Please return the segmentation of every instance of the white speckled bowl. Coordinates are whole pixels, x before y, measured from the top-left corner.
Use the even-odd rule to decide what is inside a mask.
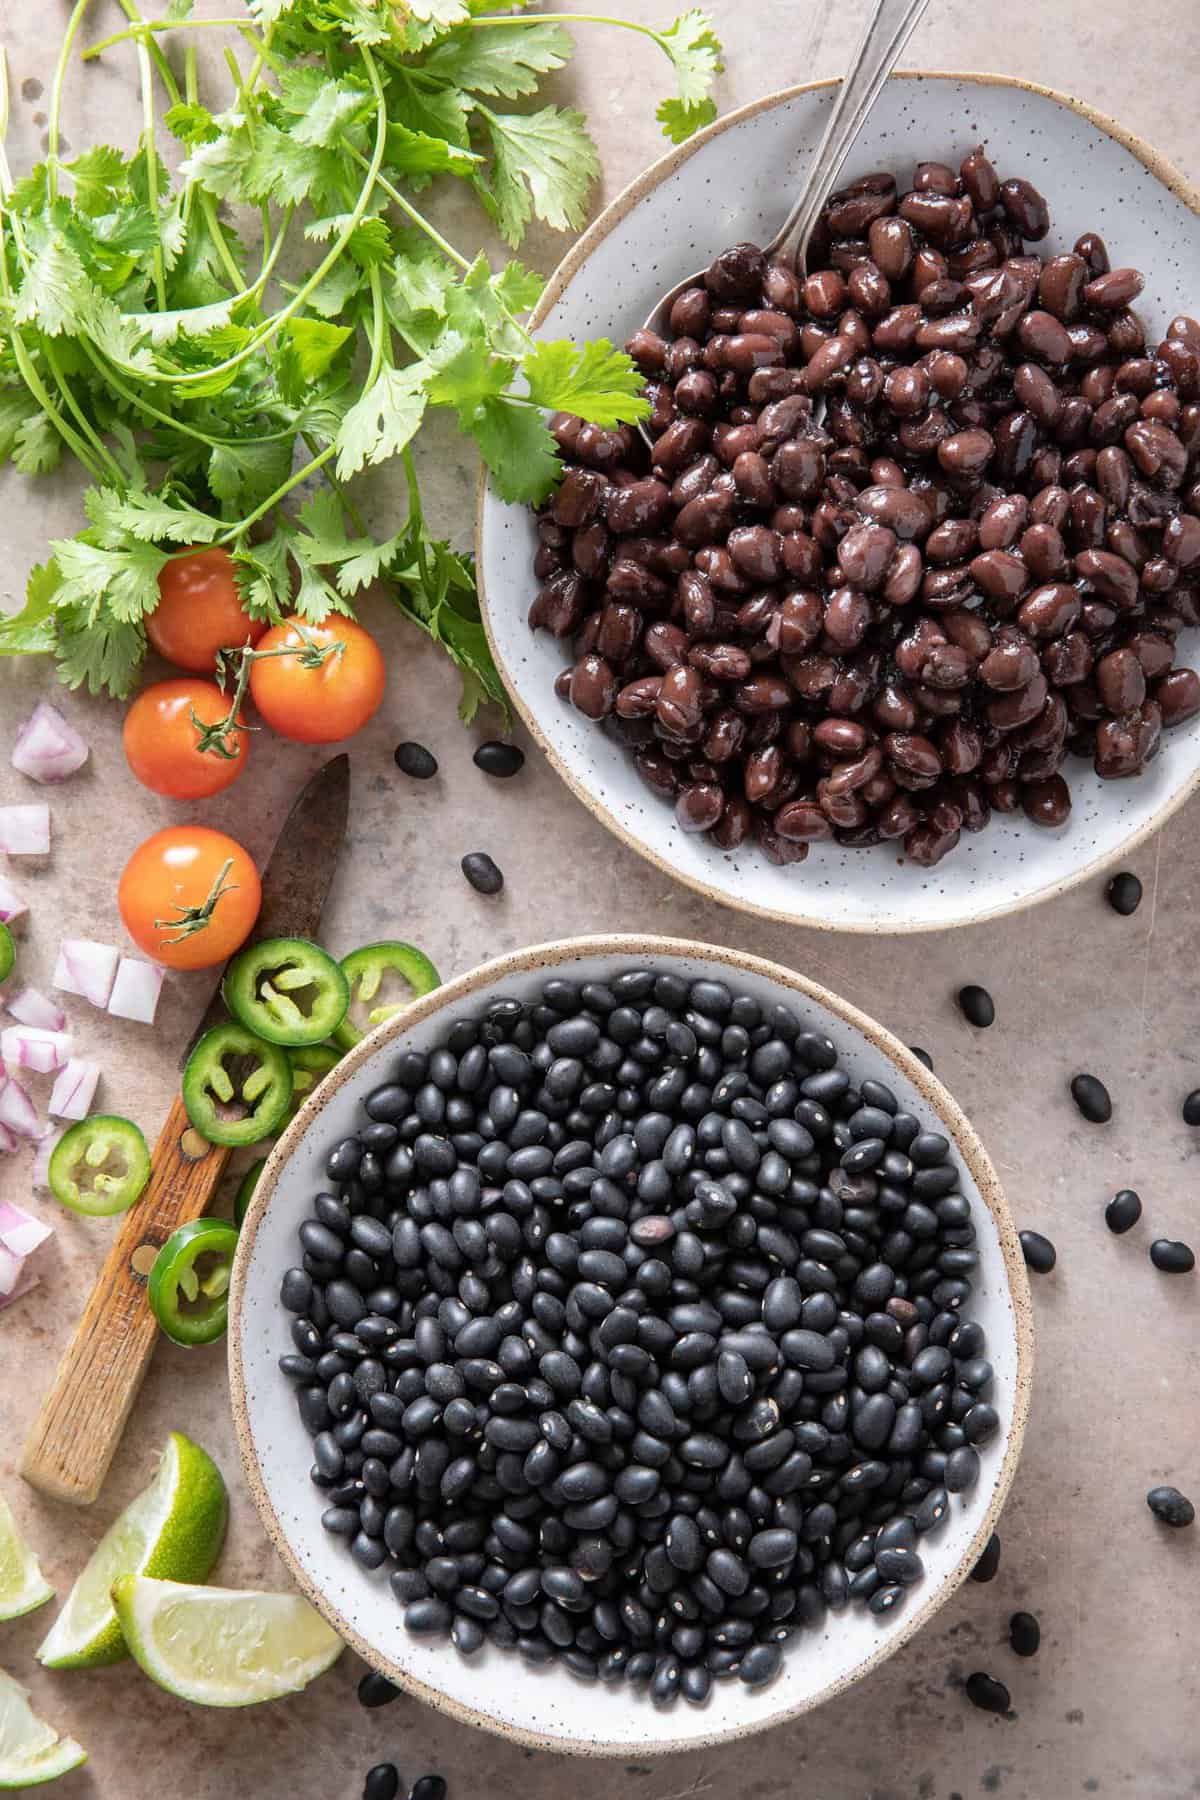
[[[229,1366],[234,1414],[246,1475],[267,1530],[302,1589],[357,1652],[398,1684],[456,1717],[532,1746],[589,1755],[641,1755],[693,1748],[737,1737],[795,1716],[854,1683],[909,1639],[963,1581],[993,1528],[1017,1464],[1028,1406],[1034,1340],[1028,1285],[1015,1230],[993,1167],[965,1117],[942,1086],[889,1032],[836,996],[780,966],[733,951],[675,940],[629,936],[578,939],[531,949],[493,961],[422,999],[354,1048],[304,1108],[269,1158],[242,1230],[232,1284]],[[300,1259],[296,1232],[323,1180],[324,1159],[332,1143],[356,1129],[360,1100],[384,1079],[399,1047],[432,1048],[457,1018],[477,1016],[498,995],[529,997],[554,969],[576,979],[604,979],[635,963],[727,980],[735,990],[791,1005],[806,1024],[832,1036],[853,1079],[877,1078],[891,1085],[903,1107],[951,1138],[974,1213],[981,1264],[970,1312],[985,1326],[1002,1428],[982,1452],[982,1480],[965,1501],[953,1500],[950,1524],[921,1543],[927,1574],[902,1613],[883,1621],[857,1607],[829,1616],[823,1628],[792,1640],[779,1678],[765,1690],[749,1691],[739,1682],[716,1684],[707,1706],[659,1709],[627,1687],[583,1683],[559,1666],[537,1670],[490,1646],[468,1661],[450,1647],[409,1637],[384,1574],[368,1575],[320,1528],[321,1495],[309,1482],[312,1448],[277,1360],[293,1346],[278,1294],[282,1272]]]
[[[536,539],[531,513],[482,489],[476,546],[484,615],[493,652],[524,721],[562,777],[599,818],[631,847],[706,896],[763,916],[844,931],[916,931],[971,923],[1032,904],[1096,875],[1160,826],[1193,790],[1200,775],[1200,730],[1196,722],[1164,735],[1163,749],[1147,775],[1135,781],[1102,783],[1084,762],[1070,759],[1073,814],[1061,830],[1038,830],[1021,817],[996,818],[931,871],[901,859],[894,844],[863,852],[820,843],[802,866],[775,868],[752,846],[731,854],[678,828],[671,808],[646,790],[623,748],[553,695],[553,680],[566,659],[562,646],[525,623],[536,585],[530,569]],[[1059,93],[992,75],[899,76],[887,84],[852,152],[846,179],[883,166],[903,171],[919,156],[957,163],[980,140],[1002,175],[1025,175],[1047,196],[1053,231],[1040,250],[1065,251],[1085,228],[1103,233],[1115,264],[1138,265],[1148,278],[1138,309],[1153,335],[1178,312],[1200,310],[1200,194],[1149,147],[1112,121]],[[823,83],[774,94],[724,118],[693,142],[662,158],[611,204],[562,261],[534,318],[539,335],[626,339],[660,294],[734,240],[766,241],[778,226],[830,103],[830,85]]]

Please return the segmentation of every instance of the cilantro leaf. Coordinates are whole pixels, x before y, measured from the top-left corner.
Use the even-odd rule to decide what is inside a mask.
[[[480,190],[507,242],[518,244],[533,213],[556,229],[580,228],[585,220],[588,194],[600,171],[598,155],[579,111],[549,106],[529,115],[497,115],[481,105],[478,109],[491,143],[492,161],[488,178]]]
[[[91,488],[84,495],[84,505],[99,544],[118,550],[129,537],[141,543],[171,542],[181,544],[210,542],[222,530],[220,521],[177,499],[167,489],[157,494],[136,490],[123,495],[110,488]]]
[[[424,381],[428,372],[424,364],[418,362],[401,369],[385,367],[358,401],[347,411],[338,434],[337,472],[340,479],[346,479],[366,465],[381,462],[399,453],[411,439],[420,425],[426,405]]]
[[[650,409],[642,389],[642,377],[625,351],[617,351],[606,338],[579,346],[568,340],[538,342],[524,359],[523,368],[531,399],[546,409],[568,411],[607,428],[646,417]]]
[[[60,679],[71,689],[86,686],[91,693],[106,691],[117,698],[124,698],[133,690],[146,649],[145,634],[140,624],[122,622],[107,616],[93,618],[82,608],[66,607],[57,614],[57,666]]]
[[[493,484],[502,499],[509,502],[539,503],[551,492],[562,472],[555,441],[538,411],[511,398],[486,398],[468,426],[491,473]]]
[[[16,429],[11,457],[13,465],[19,472],[29,475],[48,473],[58,467],[62,457],[63,441],[51,419],[45,413],[38,411],[19,425]]]
[[[664,133],[673,143],[680,144],[717,118],[717,109],[714,101],[707,97],[697,102],[691,103],[672,98],[664,99],[656,110],[656,116],[663,128]]]
[[[164,122],[170,132],[180,141],[190,146],[212,141],[219,133],[212,115],[207,108],[195,102],[178,102],[164,112]]]
[[[387,114],[390,122],[398,121],[412,130],[443,139],[459,147],[468,147],[468,112],[462,96],[451,87],[427,82],[421,70],[393,67],[389,70]]]
[[[119,548],[107,548],[81,537],[50,542],[61,577],[58,604],[65,607],[79,606],[89,623],[101,624],[100,605],[110,618],[121,623],[133,623],[157,606],[159,600],[158,577],[170,558],[151,543],[132,541]]]
[[[59,585],[59,574],[51,561],[45,565],[34,565],[28,578],[25,604],[20,612],[0,618],[0,654],[7,655],[47,653],[54,650],[57,636],[53,602]]]
[[[361,87],[344,80],[330,79],[326,72],[305,65],[287,71],[280,81],[280,102],[284,110],[297,116],[287,135],[297,143],[312,147],[326,147],[334,145],[346,129],[362,116],[372,106],[372,95]]]
[[[48,337],[77,334],[94,292],[79,255],[62,234],[47,223],[47,227],[40,233],[41,239],[19,289],[13,311],[16,324],[34,324]]]
[[[514,366],[509,360],[493,358],[486,343],[480,338],[465,339],[457,332],[451,330],[429,355],[428,361],[431,371],[425,384],[425,390],[430,402],[456,407],[461,416],[469,415],[473,408],[503,392],[511,379]]]
[[[343,346],[353,335],[351,328],[334,325],[322,320],[303,317],[295,317],[288,321],[285,331],[296,360],[299,375],[304,382],[315,382],[325,374]]]
[[[111,210],[115,201],[127,191],[129,165],[120,151],[109,145],[100,145],[91,148],[66,165],[66,170],[73,180],[75,205],[86,214],[100,214]]]
[[[529,270],[517,258],[511,258],[492,282],[492,288],[497,298],[506,309],[514,313],[526,312],[534,307],[540,298],[546,285],[545,280],[537,271]]]
[[[413,236],[406,239],[392,266],[388,295],[398,322],[403,323],[413,314],[430,313],[437,317],[444,316],[448,296],[456,281],[455,271],[447,261],[423,239]]]
[[[481,159],[477,154],[437,136],[413,129],[398,121],[391,121],[387,131],[387,159],[390,169],[404,175],[430,176],[449,173],[457,176],[471,177]]]
[[[279,489],[290,473],[292,461],[292,445],[287,438],[264,443],[245,443],[227,442],[213,447],[208,458],[206,474],[208,487],[217,501],[249,510]]]
[[[434,47],[424,61],[425,71],[467,92],[512,99],[535,93],[543,75],[562,66],[571,57],[571,38],[558,25],[532,23],[518,31],[478,30],[458,33]]]
[[[721,59],[722,47],[714,32],[711,19],[702,11],[694,9],[683,14],[658,35],[671,60],[676,74],[679,100],[692,106],[706,98],[713,80],[723,67]]]
[[[267,538],[252,545],[241,544],[233,551],[234,573],[243,603],[252,618],[277,621],[291,606],[290,531],[280,526]]]

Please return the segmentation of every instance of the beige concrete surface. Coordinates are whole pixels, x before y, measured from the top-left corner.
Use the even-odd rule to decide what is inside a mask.
[[[1167,1534],[1149,1518],[1142,1495],[1165,1479],[1200,1497],[1198,1278],[1168,1281],[1148,1264],[1150,1236],[1200,1238],[1199,1139],[1179,1122],[1180,1098],[1200,1081],[1196,969],[1200,813],[1195,802],[1134,859],[1147,899],[1132,920],[1111,913],[1097,885],[988,928],[891,943],[762,925],[675,888],[609,837],[534,754],[520,780],[490,784],[470,764],[476,737],[457,724],[453,670],[380,604],[371,616],[390,653],[390,693],[375,723],[353,747],[355,795],[349,839],[327,912],[326,940],[336,953],[381,934],[411,937],[450,975],[517,944],[591,930],[655,929],[754,949],[815,976],[931,1052],[998,1162],[1018,1223],[1049,1231],[1060,1249],[1057,1273],[1036,1283],[1040,1359],[1026,1452],[1002,1524],[1003,1564],[991,1586],[968,1584],[924,1634],[854,1692],[799,1723],[732,1749],[649,1763],[579,1764],[506,1746],[407,1700],[366,1714],[353,1697],[361,1668],[350,1655],[307,1695],[249,1713],[202,1713],[159,1693],[133,1667],[51,1676],[32,1660],[49,1614],[0,1627],[0,1664],[30,1685],[44,1713],[90,1748],[90,1766],[61,1783],[62,1800],[356,1800],[368,1765],[395,1758],[408,1778],[440,1769],[459,1800],[1067,1800],[1076,1795],[1175,1800],[1200,1793],[1200,1532]],[[108,1522],[147,1478],[166,1431],[179,1426],[213,1450],[230,1480],[234,1516],[217,1578],[233,1586],[281,1579],[236,1466],[222,1353],[161,1348],[102,1497],[88,1513],[43,1502],[15,1477],[16,1454],[110,1237],[111,1226],[59,1214],[41,1289],[0,1319],[0,1482],[62,1591]],[[1116,115],[1196,178],[1200,173],[1200,18],[1192,1],[935,0],[905,59],[916,66],[1007,71],[1064,88]],[[68,708],[94,746],[88,772],[52,794],[56,841],[46,867],[17,875],[33,906],[21,968],[46,987],[60,934],[116,939],[115,878],[134,844],[180,810],[136,787],[122,761],[117,707],[74,698]],[[714,0],[728,65],[719,94],[728,107],[783,83],[836,72],[853,28],[845,10],[778,0]],[[608,198],[661,150],[652,114],[661,76],[631,37],[586,29],[575,68],[555,85],[587,110],[604,158]],[[207,996],[206,978],[170,978],[154,1031],[73,1010],[82,1043],[105,1063],[103,1102],[155,1131],[176,1080],[175,1058]],[[36,150],[64,0],[0,0],[13,84],[12,155],[20,168]],[[203,812],[262,856],[317,753],[262,737],[252,746],[252,775]],[[76,498],[66,484],[35,485],[0,477],[0,607],[14,607],[48,536],[77,530]],[[111,58],[68,93],[66,133],[78,143],[134,129],[130,63]],[[426,487],[438,522],[467,543],[474,463],[448,429],[425,460]],[[11,795],[7,740],[44,678],[39,668],[0,668],[0,799]],[[1066,1077],[1085,1066],[1107,1079],[1117,1114],[1105,1131],[1082,1125],[1066,1096]],[[1015,1718],[989,1718],[967,1704],[960,1683],[976,1667],[1009,1683]],[[974,1034],[958,1017],[951,995],[965,979],[986,983],[997,999],[996,1027]],[[436,749],[442,774],[427,786],[398,778],[390,751],[408,735]],[[1123,1241],[1104,1230],[1102,1204],[1122,1184],[1142,1192],[1147,1220]],[[500,900],[481,899],[461,880],[459,856],[488,848],[508,877]],[[1041,1616],[1041,1656],[1022,1663],[1006,1648],[1007,1618],[1020,1606]],[[668,19],[667,0],[610,0],[623,17]],[[563,241],[543,233],[528,253],[549,270]],[[0,1169],[5,1192],[26,1197],[22,1171]],[[463,207],[447,214],[461,235],[476,224]],[[1070,207],[1069,169],[1051,207]],[[398,504],[390,489],[375,496],[382,517]],[[95,6],[106,31],[117,9]]]

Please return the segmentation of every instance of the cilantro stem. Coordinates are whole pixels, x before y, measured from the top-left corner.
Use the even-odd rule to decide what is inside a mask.
[[[155,117],[151,60],[146,45],[142,41],[137,50],[143,112],[143,150],[146,168],[147,198],[148,207],[158,229],[158,234],[152,253],[152,266],[156,297],[160,311],[166,310],[165,270],[159,216],[158,172],[159,168],[155,134]]]
[[[465,272],[472,266],[437,230],[429,220],[402,195],[387,178],[377,173],[374,182],[412,222],[430,238],[445,256]],[[350,144],[344,143],[343,147],[350,158],[363,168],[369,169],[368,160]]]
[[[474,17],[462,22],[473,28],[525,26],[544,23],[569,24],[591,24],[620,27],[632,30],[651,39],[669,56],[671,50],[660,33],[633,20],[603,15],[546,12],[522,16]]]
[[[63,90],[74,41],[83,22],[90,0],[76,0],[67,24],[55,69],[48,108],[47,129],[47,193],[52,202],[57,196],[59,130]]]
[[[245,18],[222,18],[141,20],[128,29],[111,35],[85,50],[80,57],[82,61],[92,60],[108,49],[131,40],[143,41],[147,35],[174,31],[204,29],[220,27],[241,29],[246,23]]]

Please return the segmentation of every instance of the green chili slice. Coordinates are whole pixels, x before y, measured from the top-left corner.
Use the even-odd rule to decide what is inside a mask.
[[[264,1168],[266,1159],[262,1158],[252,1164],[244,1173],[235,1195],[234,1208],[234,1219],[236,1226],[240,1229]]]
[[[316,1044],[328,1038],[342,1022],[349,1003],[350,991],[346,975],[333,958],[316,945],[299,938],[276,938],[258,942],[234,957],[225,976],[222,991],[229,1010],[240,1024],[266,1041],[288,1047]]]
[[[428,957],[411,945],[400,941],[384,941],[355,949],[341,960],[341,968],[350,985],[350,1007],[333,1034],[334,1042],[343,1049],[350,1049],[368,1031],[441,984],[440,975]],[[384,993],[385,976],[400,976],[403,991],[396,993],[396,982],[389,982]]]
[[[69,1128],[56,1145],[49,1160],[48,1179],[53,1196],[68,1209],[87,1216],[110,1216],[128,1211],[142,1193],[150,1176],[150,1156],[144,1136],[138,1127],[122,1117],[93,1114]]]
[[[151,1270],[148,1285],[148,1300],[162,1331],[175,1343],[188,1347],[212,1343],[224,1335],[227,1326],[229,1281],[238,1240],[237,1228],[229,1221],[203,1216],[178,1228],[161,1248]]]
[[[292,1069],[285,1051],[258,1037],[239,1023],[227,1022],[203,1035],[183,1070],[182,1093],[189,1119],[198,1132],[211,1143],[234,1146],[253,1144],[279,1130],[286,1116],[293,1089]]]
[[[15,958],[15,948],[13,939],[10,931],[5,923],[0,923],[0,982],[5,981],[14,968]]]
[[[295,1115],[329,1072],[341,1060],[342,1052],[331,1043],[292,1048],[287,1052],[293,1073],[293,1097],[289,1113],[289,1119]]]

